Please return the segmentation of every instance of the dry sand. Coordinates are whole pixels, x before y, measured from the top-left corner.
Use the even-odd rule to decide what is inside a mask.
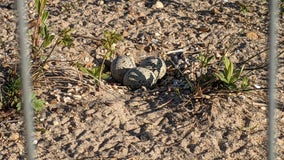
[[[207,52],[208,43],[210,52],[218,58],[224,55],[224,50],[229,49],[226,54],[236,63],[241,62],[254,55],[258,55],[245,64],[247,69],[267,63],[268,55],[267,51],[261,52],[267,48],[268,16],[268,5],[266,1],[244,1],[248,8],[245,12],[237,1],[231,0],[227,2],[211,0],[194,1],[184,0],[176,1],[164,0],[157,6],[155,1],[145,0],[116,0],[96,1],[88,0],[77,0],[65,1],[55,0],[48,1],[47,9],[50,14],[48,21],[51,30],[54,34],[66,27],[74,29],[74,45],[71,49],[58,47],[52,56],[41,81],[35,83],[35,89],[40,98],[45,99],[47,103],[45,109],[35,115],[35,134],[37,154],[37,159],[179,159],[258,159],[267,159],[267,90],[258,88],[267,88],[267,68],[255,69],[248,73],[251,83],[252,91],[237,93],[213,93],[196,96],[192,96],[184,78],[169,61],[171,58],[188,77],[193,79],[199,64],[196,60],[198,54]],[[97,90],[92,77],[84,75],[71,65],[69,61],[75,61],[88,65],[93,64],[98,66],[105,51],[99,43],[104,30],[114,30],[124,36],[124,41],[118,44],[118,54],[127,54],[133,56],[138,62],[143,58],[154,55],[163,57],[167,64],[168,70],[166,75],[153,89],[132,91],[117,83],[104,81],[100,90]],[[0,110],[0,159],[23,159],[24,153],[23,120],[22,115],[11,108],[10,110]],[[1,38],[0,57],[2,66],[15,66],[18,62],[15,28],[16,22],[15,13],[10,4],[14,1],[2,0],[0,6],[0,34]],[[280,64],[278,77],[277,142],[277,160],[284,159],[284,101],[283,94],[284,74],[283,55],[279,58]],[[283,17],[281,17],[279,36],[280,46],[279,50],[283,53]],[[33,9],[29,9],[29,20],[34,17],[35,13]],[[184,52],[165,54],[176,49],[184,49]]]

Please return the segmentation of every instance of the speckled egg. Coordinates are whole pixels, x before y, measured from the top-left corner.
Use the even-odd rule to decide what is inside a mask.
[[[119,56],[115,59],[114,59],[111,65],[111,74],[114,79],[118,82],[122,83],[123,82],[123,78],[126,72],[130,69],[136,67],[136,65],[133,58],[132,58],[128,56]]]
[[[145,68],[140,67],[136,67],[131,69],[124,75],[123,82],[124,85],[129,87],[132,89],[138,89],[143,86],[147,87],[148,88],[153,86],[156,82],[156,77],[154,73],[150,70]]]
[[[141,61],[140,66],[141,67],[142,67],[146,68],[150,70],[154,73],[157,78],[157,79],[161,79],[166,73],[166,65],[164,61],[160,58],[156,57],[149,57]]]

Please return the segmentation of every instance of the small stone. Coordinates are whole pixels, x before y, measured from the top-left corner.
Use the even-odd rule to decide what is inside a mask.
[[[156,57],[149,57],[141,61],[140,66],[141,67],[151,70],[155,75],[157,78],[158,79],[164,78],[163,77],[166,73],[166,65],[164,61],[160,58]]]
[[[128,56],[119,56],[115,59],[114,59],[111,65],[111,74],[114,79],[118,82],[122,83],[123,82],[123,78],[126,72],[130,69],[136,67],[136,65],[133,59],[134,58],[132,58]]]
[[[90,109],[86,111],[86,115],[90,115],[94,113],[95,113],[95,109]]]
[[[9,159],[18,159],[18,155],[16,153],[12,153],[9,157]]]
[[[12,133],[10,137],[9,136],[9,140],[15,141],[19,139],[20,135],[19,137],[19,133]]]
[[[56,119],[55,121],[54,119],[53,124],[55,126],[59,125],[59,123]]]
[[[45,117],[41,117],[40,120],[42,123],[45,119]]]
[[[63,101],[66,103],[67,103],[71,102],[71,98],[66,96],[67,97],[63,97]]]
[[[33,144],[38,144],[38,140],[35,139],[33,142]]]
[[[154,73],[150,70],[145,68],[140,67],[136,67],[129,70],[124,76],[123,83],[124,85],[129,87],[132,89],[138,89],[142,87],[143,86],[148,87],[148,88],[153,86],[156,82],[156,77]]]
[[[254,87],[258,89],[262,88],[261,87],[260,85],[256,84],[254,84]]]
[[[197,28],[197,30],[204,33],[205,32],[210,32],[210,28],[206,26],[199,26],[201,27]]]
[[[29,8],[32,8],[33,7],[33,3],[31,2],[28,3]]]
[[[280,122],[284,124],[284,117],[280,119]]]
[[[267,107],[261,107],[262,110],[266,111],[267,109]]]
[[[104,0],[101,0],[97,3],[99,3],[99,5],[104,5]]]
[[[211,10],[212,14],[219,14],[221,12],[215,7]]]
[[[164,8],[164,6],[162,2],[161,1],[157,1],[155,5],[155,7],[159,9]]]
[[[246,33],[246,37],[250,40],[257,40],[259,38],[257,34],[257,33],[251,31]]]

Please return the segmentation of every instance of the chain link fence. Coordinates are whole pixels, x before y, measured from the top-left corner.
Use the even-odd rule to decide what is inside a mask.
[[[31,90],[31,78],[29,73],[30,63],[29,52],[30,54],[27,38],[28,40],[27,33],[26,10],[24,6],[25,1],[21,0],[17,0],[16,7],[17,5],[18,21],[19,47],[21,58],[21,74],[22,82],[23,98],[22,96],[23,101],[24,117],[25,141],[26,157],[31,160],[36,158],[36,150],[34,144],[33,145],[34,139],[33,134],[34,132],[33,117],[33,107],[31,101],[32,97]],[[276,86],[275,88],[277,69],[277,26],[278,22],[279,10],[278,6],[279,0],[270,0],[269,5],[270,14],[269,33],[269,39],[268,43],[270,59],[269,74],[269,79],[268,83],[269,88],[268,92],[269,102],[269,114],[268,141],[268,159],[272,160],[276,158],[275,155],[275,122],[276,94]]]
[[[268,40],[269,56],[270,56],[269,61],[270,59],[269,66],[269,73],[268,88],[269,105],[268,103],[269,109],[269,114],[268,133],[268,159],[272,160],[275,159],[275,124],[275,118],[276,98],[276,90],[275,85],[276,81],[277,67],[278,62],[277,61],[277,28],[279,12],[278,4],[279,0],[270,0],[269,6],[270,5],[269,11],[270,13],[269,34]]]
[[[21,0],[17,0],[16,7],[17,5],[18,16],[18,20],[19,48],[21,60],[21,70],[22,86],[23,96],[22,98],[24,114],[24,118],[25,140],[25,147],[27,155],[27,159],[31,160],[36,158],[35,157],[35,152],[36,152],[35,148],[33,144],[34,140],[33,134],[34,132],[33,117],[33,106],[32,102],[31,83],[31,77],[29,72],[30,64],[29,49],[28,42],[27,27],[26,16],[25,1]]]

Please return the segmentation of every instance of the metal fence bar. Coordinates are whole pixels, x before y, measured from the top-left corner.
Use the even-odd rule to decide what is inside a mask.
[[[270,0],[269,7],[270,16],[269,29],[268,45],[269,51],[269,68],[268,75],[269,73],[268,85],[269,89],[268,90],[269,109],[268,136],[268,159],[270,160],[274,160],[275,158],[275,108],[277,107],[276,102],[276,93],[275,82],[276,84],[277,67],[278,63],[277,58],[277,31],[278,27],[277,26],[278,22],[279,10],[279,0]]]
[[[28,160],[31,160],[35,158],[35,148],[33,144],[33,135],[34,131],[33,120],[33,107],[32,102],[31,83],[31,79],[29,71],[30,65],[29,48],[28,44],[27,29],[26,17],[25,2],[24,0],[17,0],[16,7],[17,5],[18,19],[18,28],[19,40],[18,38],[19,44],[19,50],[21,58],[21,80],[23,95],[22,99],[22,103],[24,111],[24,119],[25,145],[26,155]]]

